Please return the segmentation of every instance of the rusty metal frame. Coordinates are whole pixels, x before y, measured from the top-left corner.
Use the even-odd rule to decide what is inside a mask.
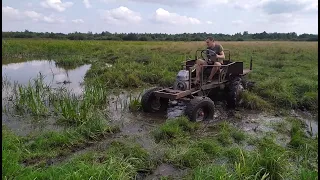
[[[218,82],[214,81],[208,84],[203,84],[203,78],[204,68],[207,67],[219,67],[219,65],[202,65],[200,70],[201,70],[200,88],[191,88],[191,77],[193,68],[196,63],[192,65],[186,65],[186,60],[182,66],[182,68],[186,70],[188,69],[189,71],[189,83],[188,81],[189,86],[189,90],[182,91],[180,90],[173,90],[173,87],[171,87],[159,90],[154,92],[155,96],[169,99],[174,100],[180,99],[185,100],[189,98],[185,98],[189,96],[192,98],[194,94],[199,93],[197,92],[203,91],[221,86],[222,82],[223,83],[229,82],[226,79],[228,71],[230,66],[235,64],[237,62],[230,62],[231,61],[230,56],[230,50],[223,50],[229,52],[229,59],[225,59],[223,60],[228,60],[230,63],[225,65],[223,64],[221,65],[219,70],[221,69],[223,70],[219,73]],[[248,73],[252,70],[252,58],[251,56],[250,67]],[[201,51],[201,52],[205,50],[197,50],[196,53],[195,60],[199,59],[197,58],[197,52]],[[242,75],[248,74],[247,73],[243,74],[239,74]],[[192,61],[194,60],[190,60],[188,61]],[[220,76],[224,76],[223,78]]]

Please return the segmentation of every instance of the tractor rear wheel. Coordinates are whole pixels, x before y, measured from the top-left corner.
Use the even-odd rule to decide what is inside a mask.
[[[168,107],[168,105],[169,99],[162,98],[158,97],[155,96],[154,91],[160,90],[163,88],[156,87],[154,88],[149,89],[142,95],[141,102],[142,108],[144,112],[161,112],[165,111]]]
[[[242,100],[241,98],[241,94],[244,90],[244,87],[242,79],[239,77],[238,77],[231,81],[231,82],[228,89],[227,105],[228,107],[233,109],[240,105]]]
[[[214,103],[210,98],[206,97],[194,97],[196,98],[192,99],[191,100],[187,105],[185,112],[185,113],[190,120],[191,121],[195,122],[196,121],[205,121],[213,119],[214,115]]]

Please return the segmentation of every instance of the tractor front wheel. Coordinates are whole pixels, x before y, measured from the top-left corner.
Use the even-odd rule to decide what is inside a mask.
[[[168,104],[169,100],[164,98],[156,97],[154,93],[154,91],[160,90],[163,88],[155,87],[157,88],[152,88],[146,91],[142,96],[141,101],[141,105],[144,112],[161,112],[165,111],[168,107]]]
[[[205,121],[213,119],[214,115],[214,103],[210,98],[206,97],[194,97],[196,98],[192,99],[191,100],[187,105],[185,112],[189,119],[194,122],[197,121]]]

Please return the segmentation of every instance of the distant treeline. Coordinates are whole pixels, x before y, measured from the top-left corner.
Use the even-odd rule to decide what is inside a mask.
[[[251,34],[246,31],[242,33],[237,33],[232,35],[219,33],[218,34],[206,33],[188,33],[176,34],[154,33],[112,33],[105,31],[101,33],[91,33],[93,32],[83,33],[77,32],[65,34],[61,33],[37,32],[33,32],[26,30],[23,32],[2,32],[2,38],[43,38],[58,39],[81,40],[120,40],[129,41],[200,41],[204,40],[207,36],[213,36],[216,40],[223,41],[239,41],[262,40],[272,40],[307,41],[318,41],[318,34],[304,34],[298,35],[294,32],[286,33],[276,33],[278,32],[270,33],[265,32],[259,33],[255,33]]]

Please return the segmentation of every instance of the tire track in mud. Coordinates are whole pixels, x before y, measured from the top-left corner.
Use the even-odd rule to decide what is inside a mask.
[[[92,151],[96,151],[101,152],[107,149],[112,142],[117,141],[133,141],[140,145],[150,153],[153,153],[154,148],[157,144],[155,142],[151,137],[151,131],[156,127],[165,122],[166,118],[165,114],[148,114],[137,112],[133,113],[128,110],[128,105],[130,100],[129,96],[133,96],[127,93],[126,93],[121,93],[117,96],[110,96],[110,100],[108,108],[110,121],[110,125],[114,125],[119,127],[120,131],[116,133],[112,134],[101,140],[90,144],[82,148],[76,150],[71,154],[66,155],[53,158],[47,160],[47,166],[55,165],[69,161],[78,156],[86,153]]]
[[[128,106],[120,105],[124,101],[128,101],[126,96],[122,96],[122,98],[115,98],[108,109],[110,113],[109,116],[111,119],[110,123],[113,125],[118,125],[120,129],[120,132],[111,135],[102,140],[98,141],[76,150],[71,154],[64,156],[56,157],[48,160],[47,165],[49,166],[67,162],[80,155],[93,151],[103,152],[109,147],[112,142],[117,141],[123,142],[132,141],[140,145],[152,155],[159,153],[158,146],[152,136],[151,131],[165,122],[166,120],[182,115],[185,107],[181,106],[174,107],[168,110],[167,115],[163,114],[149,114],[137,112],[133,113],[128,110]],[[278,116],[273,116],[269,114],[258,111],[241,109],[239,110],[227,110],[224,103],[216,103],[214,120],[202,123],[203,134],[205,134],[206,127],[222,121],[228,121],[245,132],[258,137],[263,135],[265,133],[275,131],[270,125],[271,123],[283,121],[284,117]],[[177,168],[170,164],[165,163],[161,163],[151,172],[138,172],[137,179],[160,179],[161,176],[174,176],[181,177],[188,171]],[[290,116],[296,117],[307,122],[311,122],[306,117],[302,117],[298,112],[292,111]],[[277,142],[283,145],[286,145],[289,139],[286,137],[279,137]],[[313,120],[312,129],[317,129],[317,124]],[[244,148],[249,150],[254,148],[249,145]]]

